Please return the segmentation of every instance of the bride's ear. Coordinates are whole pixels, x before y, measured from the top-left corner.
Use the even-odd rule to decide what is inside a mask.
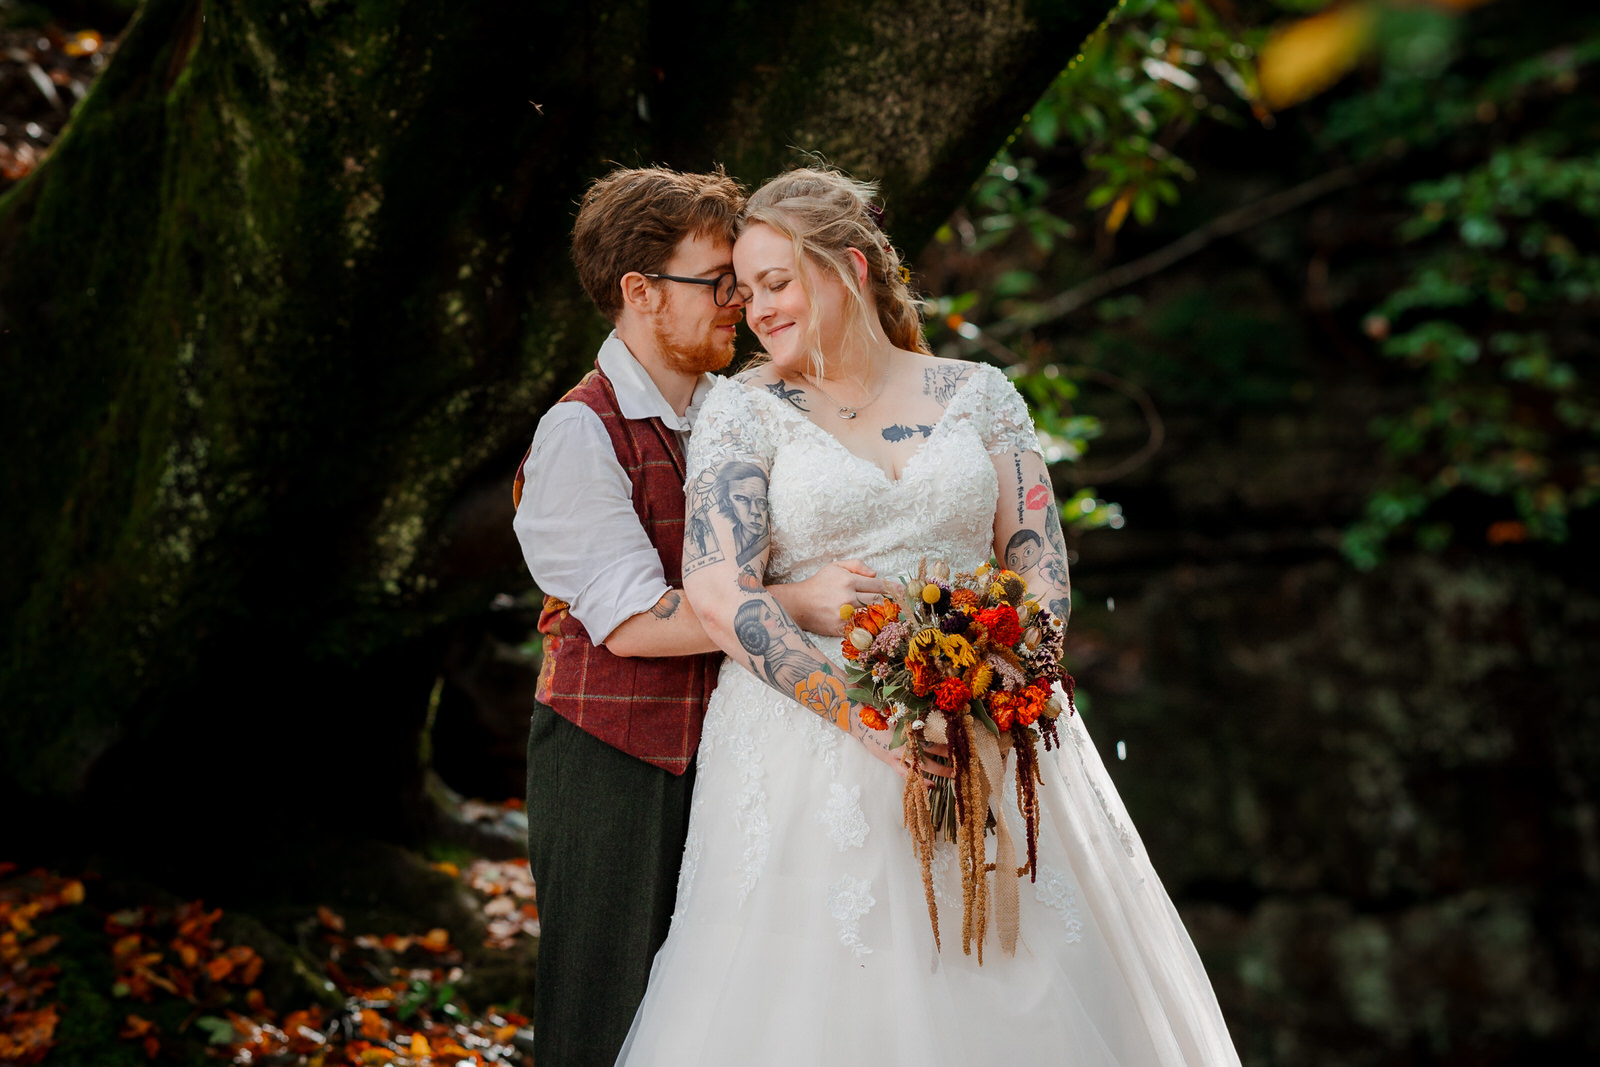
[[[869,268],[867,260],[862,251],[854,246],[850,246],[845,250],[855,271],[859,286],[863,292],[868,291],[867,281],[869,274]]]

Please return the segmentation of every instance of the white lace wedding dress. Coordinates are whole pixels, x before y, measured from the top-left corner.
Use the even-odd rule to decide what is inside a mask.
[[[1059,720],[1063,748],[1043,757],[1037,881],[1022,881],[1019,949],[1007,958],[990,937],[982,965],[960,951],[961,887],[953,846],[943,844],[934,865],[944,951],[935,953],[919,867],[902,820],[902,781],[852,738],[773,690],[730,659],[724,664],[705,724],[675,913],[619,1064],[750,1067],[884,1065],[1235,1065],[1239,1063],[1203,968],[1078,717]],[[857,456],[770,392],[723,380],[707,398],[689,450],[689,476],[732,458],[752,460],[770,471],[771,581],[799,580],[835,559],[860,557],[884,575],[910,574],[924,555],[968,570],[989,558],[998,482],[989,454],[1039,448],[1024,403],[1001,372],[976,366],[898,481]],[[812,636],[819,649],[840,662],[839,639]],[[1009,825],[1022,826],[1009,780]]]

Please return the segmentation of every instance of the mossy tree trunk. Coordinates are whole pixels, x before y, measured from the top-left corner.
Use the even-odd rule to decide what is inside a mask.
[[[574,204],[586,181],[615,161],[701,168],[717,161],[756,183],[809,149],[885,185],[893,234],[914,251],[1108,9],[1108,0],[889,2],[455,5],[438,1],[148,0],[45,166],[0,201],[0,438],[4,443],[4,555],[0,557],[0,774],[28,796],[77,800],[115,836],[162,818],[202,832],[219,813],[300,815],[370,797],[382,823],[417,789],[416,738],[437,662],[429,634],[482,603],[522,566],[509,533],[508,477],[542,409],[586,362],[606,329],[578,290],[565,253]]]

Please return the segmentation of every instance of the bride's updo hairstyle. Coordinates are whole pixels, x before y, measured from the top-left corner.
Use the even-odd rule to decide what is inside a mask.
[[[765,224],[792,241],[797,264],[808,261],[815,267],[831,271],[846,288],[858,313],[856,326],[864,342],[870,340],[870,307],[847,250],[854,247],[864,255],[867,266],[866,288],[876,304],[878,320],[888,340],[898,348],[932,354],[923,336],[918,306],[902,276],[901,258],[877,222],[876,183],[859,181],[827,168],[796,168],[770,180],[750,197],[735,227],[741,233],[752,225]],[[813,317],[807,340],[815,373],[820,373],[820,323]],[[816,298],[802,271],[797,276],[809,301]]]

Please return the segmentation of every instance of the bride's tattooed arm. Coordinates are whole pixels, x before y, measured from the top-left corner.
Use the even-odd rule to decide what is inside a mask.
[[[770,544],[766,473],[759,465],[744,460],[730,460],[703,472],[690,485],[687,496],[683,573],[685,589],[713,640],[770,686],[845,730],[850,730],[852,717],[843,679],[763,584]]]
[[[767,496],[767,471],[745,460],[731,460],[706,470],[691,482],[687,496],[683,574],[685,591],[713,640],[767,685],[869,744],[882,749],[884,743],[860,722],[859,709],[847,697],[843,675],[816,647],[763,581],[771,544]]]
[[[1000,503],[995,522],[995,556],[1027,581],[1029,589],[1050,612],[1066,623],[1070,615],[1071,600],[1066,547],[1059,511],[1043,457],[1033,451],[994,456],[994,464],[1001,483]]]

